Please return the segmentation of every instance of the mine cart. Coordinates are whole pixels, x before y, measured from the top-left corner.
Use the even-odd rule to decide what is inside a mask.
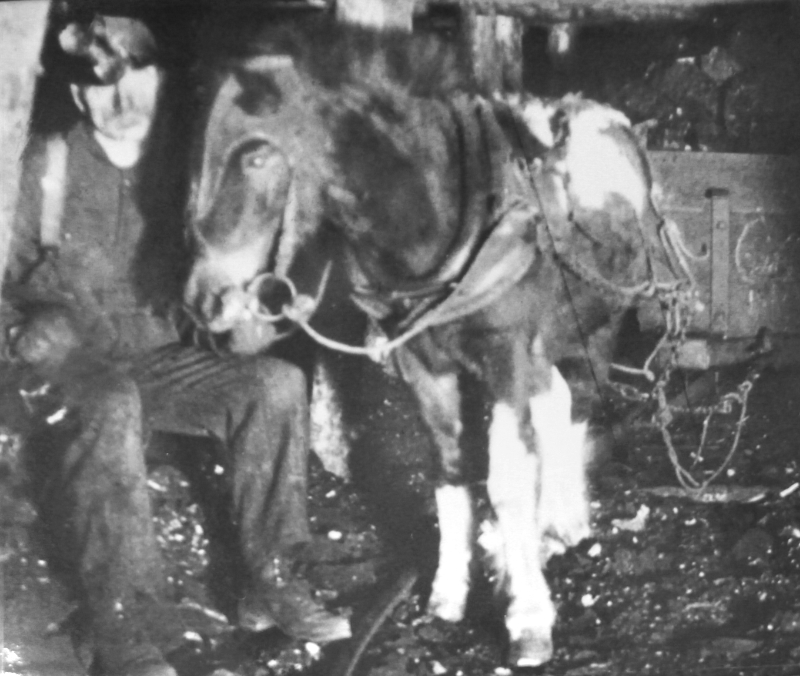
[[[750,360],[759,350],[772,349],[777,363],[796,363],[800,323],[800,158],[786,156],[720,153],[652,151],[649,156],[663,190],[662,207],[666,216],[678,224],[686,247],[685,254],[697,282],[697,303],[690,322],[687,341],[679,348],[679,363],[683,368],[704,370]],[[659,321],[657,314],[642,312],[639,319],[644,326]]]

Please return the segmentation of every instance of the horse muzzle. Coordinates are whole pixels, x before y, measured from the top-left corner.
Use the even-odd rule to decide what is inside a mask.
[[[212,293],[207,291],[194,294],[195,304],[187,302],[187,310],[197,325],[213,334],[230,334],[229,346],[231,351],[239,353],[254,353],[265,349],[294,332],[298,324],[310,319],[317,307],[317,300],[298,292],[292,281],[287,277],[268,272],[260,274],[243,287],[229,286]]]

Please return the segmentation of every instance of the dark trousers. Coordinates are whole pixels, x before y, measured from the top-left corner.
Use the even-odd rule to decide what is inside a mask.
[[[143,602],[160,597],[163,578],[147,489],[145,442],[150,432],[166,432],[216,439],[225,450],[231,475],[234,520],[237,526],[242,559],[254,581],[273,567],[275,560],[309,539],[306,505],[308,429],[307,392],[304,374],[294,365],[272,357],[226,357],[198,349],[169,346],[138,360],[132,369],[111,368],[86,375],[82,384],[71,383],[76,418],[66,448],[38,454],[36,472],[39,476],[37,502],[50,533],[54,533],[57,556],[68,562],[86,601],[106,668],[113,672],[113,662],[130,656],[138,644],[148,645],[146,621],[135,622]]]

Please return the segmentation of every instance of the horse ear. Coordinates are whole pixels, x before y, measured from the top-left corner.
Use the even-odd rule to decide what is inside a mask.
[[[240,64],[239,71],[252,74],[269,74],[282,69],[291,68],[295,68],[295,62],[292,56],[285,54],[274,54],[272,55],[260,55],[247,58]]]
[[[496,97],[492,103],[496,119],[505,136],[510,142],[513,148],[517,149],[528,162],[544,155],[549,148],[542,139],[538,137],[525,118],[522,105],[518,97],[514,96],[507,99]]]
[[[285,87],[281,87],[281,75],[290,70],[294,71],[294,59],[288,55],[259,55],[245,60],[234,68],[233,74],[243,91],[239,103],[247,113],[256,115],[266,108],[276,109],[282,100]]]

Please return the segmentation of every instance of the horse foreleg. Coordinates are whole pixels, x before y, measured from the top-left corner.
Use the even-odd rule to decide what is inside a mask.
[[[466,486],[442,485],[435,490],[440,532],[439,560],[428,606],[428,611],[442,619],[452,622],[460,621],[464,617],[470,581],[470,564],[472,556],[472,541],[473,523],[471,499]]]
[[[567,547],[573,546],[590,534],[589,519],[589,503],[587,494],[586,469],[591,447],[587,438],[587,427],[585,423],[572,423],[571,413],[572,401],[570,390],[557,368],[552,366],[550,376],[550,386],[547,391],[534,395],[530,400],[531,419],[535,434],[537,450],[541,463],[541,476],[539,506],[539,519],[543,542],[543,557],[546,561],[552,554],[563,553]]]
[[[538,516],[538,487],[540,483],[540,459],[524,438],[523,430],[528,424],[518,412],[519,408],[505,401],[500,401],[494,405],[489,433],[489,470],[487,489],[496,517],[500,536],[499,551],[492,552],[500,574],[505,580],[510,603],[506,615],[506,623],[511,645],[510,662],[519,668],[541,665],[552,657],[551,633],[556,614],[541,567],[541,529]]]
[[[463,426],[461,420],[461,400],[457,374],[453,372],[433,373],[408,349],[398,351],[398,365],[404,378],[410,385],[419,403],[422,416],[431,432],[439,454],[439,482],[435,492],[440,534],[438,565],[428,606],[429,612],[445,620],[454,622],[463,619],[469,590],[474,524],[472,502],[468,488],[462,481],[462,456],[459,442]]]

